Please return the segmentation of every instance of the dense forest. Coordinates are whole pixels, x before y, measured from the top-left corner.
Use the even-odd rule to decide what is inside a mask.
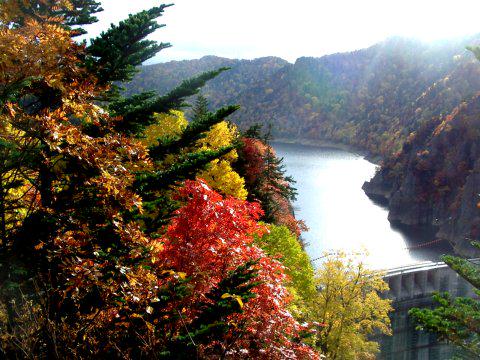
[[[221,66],[227,66],[231,68],[207,85],[203,92],[213,106],[221,106],[233,102],[240,105],[240,109],[232,118],[242,129],[257,123],[273,125],[276,138],[300,141],[343,143],[373,155],[386,155],[401,149],[402,142],[423,122],[436,116],[449,114],[461,101],[468,99],[480,90],[480,66],[464,46],[476,44],[478,37],[454,41],[426,44],[409,39],[393,38],[363,50],[325,56],[321,58],[299,58],[293,65],[275,57],[252,60],[232,60],[209,56],[201,59],[144,66],[127,88],[129,94],[144,90],[166,91],[182,81],[186,77]]]
[[[408,138],[400,152],[386,159],[381,169],[372,180],[364,185],[366,192],[372,197],[388,203],[390,211],[389,218],[392,222],[415,226],[432,226],[437,229],[437,238],[452,241],[456,251],[462,254],[472,256],[476,254],[475,248],[471,247],[470,242],[480,238],[480,179],[479,175],[480,165],[479,161],[480,151],[479,143],[480,139],[480,99],[478,95],[470,100],[463,102],[446,117],[438,117],[426,122]]]
[[[201,59],[145,66],[141,65],[171,45],[148,40],[162,25],[157,22],[172,5],[160,5],[129,16],[88,41],[78,40],[103,9],[96,0],[3,0],[0,9],[0,356],[9,359],[373,359],[379,351],[378,336],[392,334],[389,314],[393,308],[383,273],[366,267],[361,258],[341,252],[326,253],[316,270],[301,238],[306,226],[294,216],[293,203],[297,194],[294,182],[271,144],[273,135],[283,140],[343,144],[383,159],[381,168],[364,189],[370,196],[389,203],[391,221],[409,225],[436,227],[438,238],[452,241],[459,252],[470,254],[480,240],[480,63],[480,48],[464,48],[477,42],[477,37],[429,45],[396,37],[364,50],[315,58],[299,58],[294,65],[275,57],[247,60],[234,60],[208,56]],[[410,310],[416,324],[480,357],[479,301],[467,298],[452,299],[448,294],[438,294],[436,308]],[[476,288],[480,289],[479,265],[448,255],[444,261]]]

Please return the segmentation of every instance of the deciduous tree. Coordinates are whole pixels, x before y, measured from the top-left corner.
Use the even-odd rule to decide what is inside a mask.
[[[311,316],[320,323],[319,332],[315,339],[315,343],[329,359],[373,359],[379,349],[377,343],[369,339],[369,336],[377,332],[386,334],[390,334],[390,322],[388,314],[391,309],[390,300],[382,299],[379,293],[387,290],[388,286],[379,273],[368,269],[361,263],[348,258],[343,254],[327,257],[316,274],[316,283],[319,293],[313,299]]]

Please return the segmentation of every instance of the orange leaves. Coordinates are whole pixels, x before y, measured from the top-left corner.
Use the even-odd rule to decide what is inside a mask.
[[[80,46],[71,41],[68,31],[61,29],[59,26],[45,23],[40,23],[32,20],[28,20],[25,25],[20,28],[16,28],[0,27],[0,66],[3,70],[0,74],[0,79],[2,83],[16,82],[28,77],[44,78],[47,84],[57,89],[63,90],[63,80],[64,72],[72,69],[75,64],[69,63],[74,60],[75,54],[79,51]]]
[[[11,23],[20,22],[25,19],[27,13],[34,13],[37,17],[53,23],[59,23],[64,19],[60,18],[48,18],[38,12],[38,8],[50,8],[51,13],[61,9],[72,10],[74,5],[68,0],[39,0],[35,1],[19,0],[2,0],[2,12],[0,12],[0,23],[7,25]]]

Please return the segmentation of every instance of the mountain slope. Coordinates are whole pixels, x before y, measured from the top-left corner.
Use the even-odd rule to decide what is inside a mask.
[[[452,241],[457,252],[467,255],[473,255],[470,240],[480,240],[480,94],[470,100],[461,104],[450,114],[442,119],[436,118],[426,123],[409,138],[400,153],[385,161],[384,165],[371,181],[364,185],[365,192],[373,198],[386,200],[389,206],[389,221],[412,226],[423,226],[434,227],[437,231],[437,238]]]
[[[261,82],[270,77],[278,70],[289,64],[287,61],[276,57],[270,57],[260,58],[253,60],[242,60],[230,59],[213,56],[206,56],[196,60],[175,61],[145,66],[141,67],[140,71],[135,77],[132,82],[128,84],[126,91],[127,96],[144,91],[154,90],[160,93],[165,93],[179,85],[182,81],[206,71],[217,69],[223,67],[230,67],[229,71],[223,73],[206,85],[203,90],[204,94],[212,101],[212,106],[220,103],[227,103],[234,102],[239,95],[251,87],[257,82]]]
[[[233,68],[209,83],[205,90],[206,97],[211,101],[212,107],[235,103],[242,107],[232,119],[243,128],[256,123],[273,124],[276,137],[292,140],[320,140],[347,144],[375,155],[388,155],[400,149],[403,142],[422,122],[449,112],[461,101],[470,97],[480,88],[472,76],[457,77],[456,73],[464,76],[463,68],[468,67],[472,73],[479,72],[480,65],[474,63],[471,55],[465,50],[465,46],[476,42],[475,38],[429,44],[401,38],[394,38],[369,48],[348,53],[330,55],[319,58],[299,58],[294,65],[275,57],[252,60],[233,60],[209,56],[202,59],[145,66],[127,89],[129,94],[145,90],[167,91],[184,79],[204,71],[226,66]]]

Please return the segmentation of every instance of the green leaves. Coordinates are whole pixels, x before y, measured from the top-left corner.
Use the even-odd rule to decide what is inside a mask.
[[[434,309],[423,309],[415,308],[410,310],[409,314],[414,320],[417,325],[417,329],[432,332],[437,334],[441,340],[448,341],[468,351],[471,355],[480,356],[480,303],[478,300],[469,298],[452,298],[450,294],[446,293],[436,294],[433,298],[437,305]]]
[[[480,265],[467,259],[465,259],[449,255],[442,257],[442,260],[448,265],[463,278],[475,287],[475,288],[480,289]]]
[[[194,178],[199,170],[207,166],[211,161],[220,157],[230,152],[235,147],[229,146],[216,150],[208,150],[191,153],[188,153],[180,157],[180,159],[166,170],[140,175],[135,183],[135,187],[142,193],[156,190],[167,189],[179,181]]]
[[[462,297],[454,298],[448,293],[436,294],[433,298],[437,305],[434,309],[426,309],[414,308],[409,311],[409,314],[417,325],[417,329],[428,331],[437,334],[440,339],[446,341],[450,342],[462,348],[475,356],[480,356],[480,303],[477,299]],[[442,257],[442,260],[463,278],[475,287],[478,295],[480,288],[480,266],[477,262],[449,255]],[[480,243],[473,241],[472,246],[479,248]]]
[[[317,294],[314,277],[314,269],[307,254],[294,234],[292,234],[288,228],[284,226],[269,225],[269,232],[265,234],[260,238],[256,237],[256,243],[272,257],[279,257],[279,261],[285,266],[287,275],[290,277],[289,285],[293,294],[297,297],[296,305],[301,307],[305,306],[304,301],[313,299]]]

